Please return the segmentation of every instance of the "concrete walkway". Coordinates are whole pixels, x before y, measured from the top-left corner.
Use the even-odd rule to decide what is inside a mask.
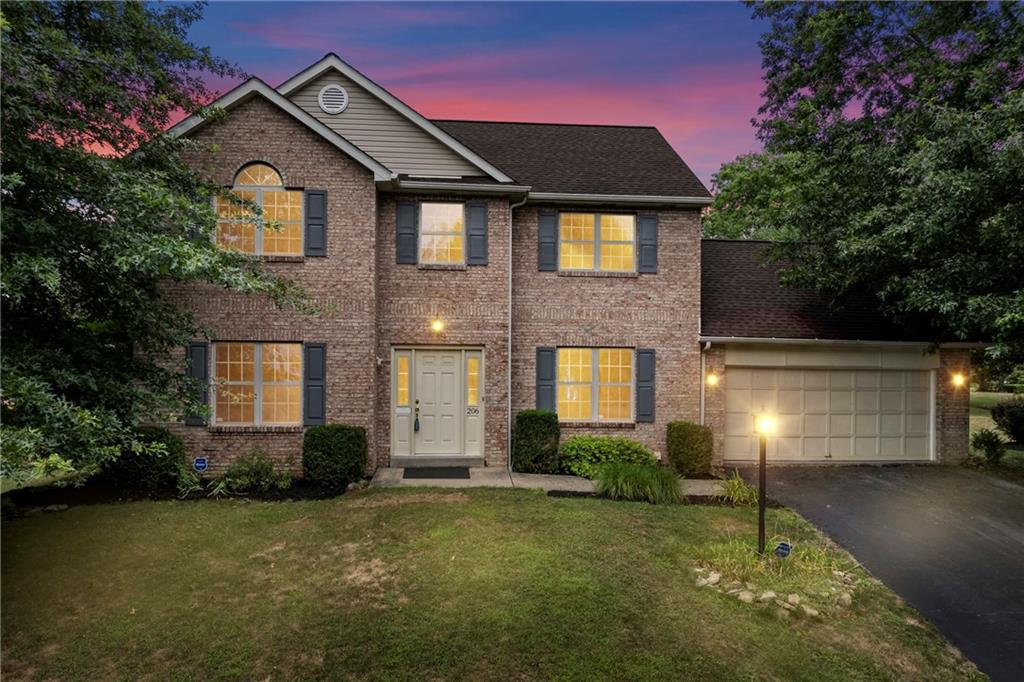
[[[565,475],[528,474],[508,471],[505,468],[469,468],[470,479],[403,479],[404,468],[378,468],[370,483],[371,487],[424,487],[462,488],[481,487],[538,489],[547,491],[591,493],[595,490],[594,482],[577,476]],[[682,480],[681,485],[683,494],[689,496],[714,496],[720,491],[720,482],[712,480]]]

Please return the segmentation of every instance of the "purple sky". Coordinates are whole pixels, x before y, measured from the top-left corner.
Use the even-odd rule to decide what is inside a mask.
[[[190,37],[274,86],[332,51],[429,118],[656,125],[706,184],[722,163],[759,147],[750,123],[760,101],[761,71],[757,39],[764,26],[750,18],[750,9],[737,3],[641,4],[587,3],[212,3]],[[225,90],[235,83],[216,83],[215,88]]]

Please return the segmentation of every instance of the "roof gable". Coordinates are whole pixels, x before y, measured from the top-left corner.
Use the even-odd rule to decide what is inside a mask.
[[[253,97],[262,97],[295,118],[365,167],[374,173],[375,181],[386,181],[396,177],[394,173],[346,139],[304,111],[261,80],[253,77],[238,86],[211,103],[210,107],[216,107],[229,111]],[[194,114],[169,129],[168,133],[174,136],[188,135],[209,123],[208,119],[198,114]]]
[[[332,53],[280,85],[277,92],[298,104],[320,121],[346,137],[396,172],[440,176],[471,176],[486,175],[500,182],[512,182],[511,178],[474,151]],[[349,94],[352,111],[333,116],[321,112],[316,100],[320,87],[329,82],[335,82],[345,87]],[[418,154],[424,158],[418,163],[413,158]],[[395,140],[402,142],[402,149],[396,148]]]

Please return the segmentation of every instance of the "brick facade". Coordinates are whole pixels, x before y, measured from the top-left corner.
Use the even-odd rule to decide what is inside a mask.
[[[936,392],[936,452],[939,462],[947,464],[955,464],[963,461],[969,454],[968,444],[969,424],[969,403],[970,351],[961,349],[940,350],[940,365],[937,371]],[[965,379],[964,386],[954,386],[952,377],[960,373]]]

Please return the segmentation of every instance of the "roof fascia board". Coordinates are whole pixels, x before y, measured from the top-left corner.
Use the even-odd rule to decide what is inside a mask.
[[[905,347],[928,348],[935,347],[951,349],[974,349],[987,347],[989,344],[982,342],[948,342],[936,344],[928,341],[894,341],[843,339],[810,339],[762,337],[710,336],[701,335],[698,340],[702,343],[721,344],[734,343],[776,345],[814,345],[869,346]]]
[[[709,197],[656,196],[648,195],[617,195],[535,192],[529,192],[529,202],[554,202],[566,204],[589,204],[612,203],[620,204],[697,206],[701,207],[710,205],[713,200]]]
[[[290,101],[258,78],[251,78],[211,103],[210,106],[229,110],[257,95],[264,97],[374,173],[375,180],[384,181],[393,179],[396,175],[373,158]],[[204,126],[208,119],[198,114],[194,114],[169,129],[168,134],[177,137],[191,133]]]
[[[421,181],[398,180],[392,183],[390,189],[402,191],[427,191],[432,190],[437,191],[485,194],[525,194],[530,190],[529,186],[520,185],[473,183],[453,183]]]
[[[498,182],[514,182],[511,178],[431,122],[385,89],[374,82],[336,55],[332,53],[286,81],[277,90],[280,94],[286,97],[300,87],[318,77],[328,69],[333,68],[339,71],[391,107],[461,157],[474,165]]]

